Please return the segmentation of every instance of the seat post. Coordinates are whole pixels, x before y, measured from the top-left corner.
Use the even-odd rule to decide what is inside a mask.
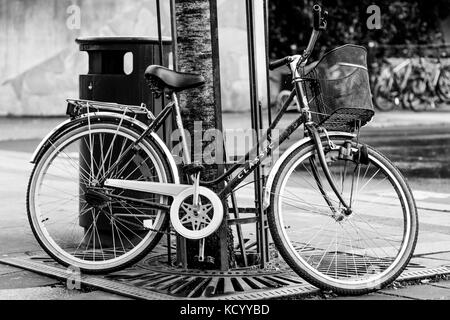
[[[190,164],[191,164],[191,162],[190,149],[188,148],[187,141],[181,116],[180,108],[179,105],[177,97],[174,91],[171,94],[171,98],[174,104],[173,107],[175,111],[175,118],[178,130],[180,130],[180,135],[182,139],[183,155],[183,161],[185,165]]]

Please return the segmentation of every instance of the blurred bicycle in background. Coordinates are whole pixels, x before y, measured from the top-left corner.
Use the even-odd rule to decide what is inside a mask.
[[[446,51],[440,51],[441,47],[432,47],[435,54],[426,54],[425,49],[410,48],[403,51],[404,55],[410,57],[398,62],[398,59],[392,59],[382,58],[379,70],[374,78],[372,82],[373,100],[374,105],[381,111],[389,111],[395,108],[403,108],[410,109],[414,111],[423,111],[437,108],[437,103],[444,103],[446,104],[450,102],[450,65],[443,63],[442,59],[447,57]]]

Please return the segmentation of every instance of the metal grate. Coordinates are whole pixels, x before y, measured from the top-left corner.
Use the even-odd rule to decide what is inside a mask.
[[[214,270],[181,269],[167,264],[167,248],[164,244],[154,248],[153,253],[131,268],[105,275],[81,275],[80,282],[85,285],[95,287],[110,292],[138,299],[228,299],[268,299],[294,295],[308,295],[319,291],[318,289],[297,276],[280,257],[272,245],[270,247],[271,260],[267,268],[263,269],[249,267],[235,269],[225,272]],[[71,273],[44,254],[32,256],[0,259],[0,263],[8,264],[64,280],[70,277]],[[450,267],[444,266],[437,268],[429,269],[417,263],[410,263],[407,268],[397,280],[401,281],[425,278],[436,275],[450,274]],[[322,259],[329,261],[323,265],[335,272],[348,268],[349,264],[353,265],[355,274],[367,271],[367,262],[354,256],[350,260],[347,253],[342,252],[336,262],[336,258],[328,257]],[[319,254],[317,249],[311,248],[307,252],[312,256]],[[176,257],[172,255],[173,263]]]

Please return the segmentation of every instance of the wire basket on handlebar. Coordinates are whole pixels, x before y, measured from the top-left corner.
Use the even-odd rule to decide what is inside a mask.
[[[371,120],[374,114],[374,109],[372,103],[367,66],[367,52],[364,47],[348,44],[337,48],[325,54],[320,60],[316,67],[307,74],[302,77],[305,81],[306,93],[313,119],[317,123],[328,130],[335,131],[354,131],[356,126],[362,126]]]

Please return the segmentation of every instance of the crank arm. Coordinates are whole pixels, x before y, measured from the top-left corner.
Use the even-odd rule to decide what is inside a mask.
[[[198,261],[200,262],[204,262],[205,260],[204,252],[205,250],[205,238],[203,238],[199,240],[199,252]]]

